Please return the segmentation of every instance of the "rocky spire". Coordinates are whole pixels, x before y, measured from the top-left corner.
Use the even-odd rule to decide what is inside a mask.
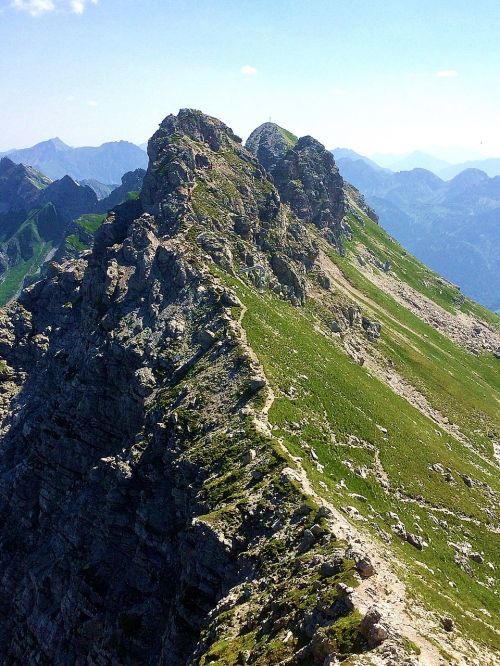
[[[260,163],[272,174],[277,164],[294,145],[298,140],[296,136],[272,122],[266,122],[255,129],[247,139],[246,146],[257,158]]]
[[[253,152],[262,164],[271,174],[282,200],[287,203],[298,218],[306,222],[311,222],[324,232],[330,241],[342,250],[342,236],[350,233],[349,227],[344,218],[346,214],[346,205],[344,193],[344,182],[338,171],[332,154],[320,142],[309,136],[291,141],[292,134],[272,123],[266,123],[253,131],[247,142],[247,148]]]

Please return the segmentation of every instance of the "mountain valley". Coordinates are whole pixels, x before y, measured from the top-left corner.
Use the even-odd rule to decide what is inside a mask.
[[[434,174],[424,169],[396,172],[384,171],[363,159],[351,155],[338,158],[338,166],[343,176],[362,192],[368,202],[377,212],[382,226],[422,261],[461,287],[464,293],[494,311],[500,310],[500,261],[497,250],[500,242],[500,176],[490,178],[481,170],[469,169],[461,172],[451,180],[444,181]]]

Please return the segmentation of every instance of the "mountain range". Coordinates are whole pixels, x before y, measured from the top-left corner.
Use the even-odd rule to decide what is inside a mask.
[[[45,263],[52,258],[60,259],[88,248],[92,242],[94,234],[110,209],[132,196],[138,196],[145,171],[140,169],[122,176],[122,184],[100,201],[91,186],[77,183],[68,175],[54,181],[32,168],[14,162],[5,157],[0,160],[0,305],[14,297],[25,282],[38,276]]]
[[[13,162],[31,166],[40,171],[52,179],[59,179],[67,175],[78,181],[90,179],[106,184],[119,183],[123,174],[138,168],[146,169],[148,160],[145,151],[130,142],[122,141],[105,143],[98,147],[82,147],[74,148],[67,145],[57,137],[37,144],[33,147],[9,151],[0,155],[9,157]]]
[[[458,288],[426,267],[385,231],[360,192],[343,178],[330,151],[312,136],[299,136],[270,122],[255,129],[245,145],[226,124],[195,109],[167,116],[148,144],[149,163],[140,192],[127,197],[101,222],[88,249],[49,263],[40,278],[0,311],[0,658],[3,663],[186,666],[399,665],[477,664],[493,666],[497,663],[498,492],[500,318],[461,294]],[[98,199],[93,191],[66,179],[55,186],[28,169],[11,182],[24,192],[39,186],[45,203],[51,187]],[[426,196],[443,186],[426,173],[413,188]],[[137,182],[134,175],[124,178],[122,193]],[[494,196],[485,181],[485,198]]]
[[[447,182],[427,170],[419,169],[398,172],[382,171],[365,160],[351,157],[339,157],[337,163],[343,176],[363,193],[367,201],[378,213],[382,226],[420,259],[460,286],[464,293],[493,310],[500,309],[500,258],[497,251],[500,241],[500,177],[489,178],[483,171],[468,168]]]
[[[337,160],[347,158],[353,160],[360,159],[366,162],[376,169],[382,169],[395,172],[412,170],[418,168],[430,171],[444,180],[450,180],[463,171],[469,169],[478,169],[484,171],[489,177],[500,176],[500,158],[486,158],[470,160],[464,162],[452,163],[421,151],[414,151],[405,155],[389,154],[376,154],[369,158],[347,148],[335,148],[332,152]]]

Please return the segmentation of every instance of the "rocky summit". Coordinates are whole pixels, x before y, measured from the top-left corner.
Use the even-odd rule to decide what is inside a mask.
[[[409,255],[380,228],[358,192],[341,180],[330,152],[311,137],[297,138],[275,126],[257,129],[247,146],[220,120],[187,109],[165,119],[148,144],[149,164],[140,194],[115,207],[96,232],[92,249],[51,263],[45,275],[0,312],[0,652],[2,663],[68,665],[281,665],[386,664],[496,664],[494,575],[498,564],[496,517],[498,493],[498,393],[499,321]]]

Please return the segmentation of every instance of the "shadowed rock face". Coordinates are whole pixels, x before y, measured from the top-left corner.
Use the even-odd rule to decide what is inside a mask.
[[[205,252],[232,271],[233,255],[251,267],[261,264],[270,289],[296,303],[304,299],[304,275],[317,253],[304,228],[280,204],[278,194],[262,168],[226,126],[203,114],[186,110],[165,120],[149,144],[150,163],[140,201],[131,201],[117,208],[98,231],[92,253],[62,265],[53,263],[47,277],[24,291],[18,302],[0,312],[1,447],[0,452],[0,654],[4,663],[86,664],[195,664],[219,637],[219,616],[226,607],[243,600],[240,632],[281,624],[285,579],[294,588],[308,579],[312,573],[293,566],[308,512],[296,513],[303,498],[282,471],[286,464],[255,426],[249,405],[258,372],[226,304],[238,302],[209,272]],[[278,523],[284,550],[278,559],[269,543]],[[309,637],[326,618],[318,613],[307,621]],[[204,226],[197,245],[189,233],[194,221]],[[351,611],[339,601],[328,617],[334,618]],[[299,631],[302,615],[290,611],[289,624]],[[329,541],[323,539],[320,558],[328,556]]]
[[[144,177],[146,173],[144,169],[137,169],[134,171],[128,172],[123,175],[121,181],[121,185],[116,188],[106,197],[98,202],[97,210],[104,213],[125,201],[130,192],[140,192],[142,188]]]
[[[26,167],[21,164],[16,164],[6,157],[0,160],[0,214],[12,211],[24,211],[35,205],[40,195],[42,189],[46,187],[51,183],[50,179],[44,176],[30,167]]]
[[[77,184],[70,176],[64,176],[63,178],[50,184],[41,194],[37,203],[42,206],[48,203],[52,203],[63,217],[68,221],[75,219],[80,215],[86,212],[93,212],[98,204],[97,195],[89,186]]]

